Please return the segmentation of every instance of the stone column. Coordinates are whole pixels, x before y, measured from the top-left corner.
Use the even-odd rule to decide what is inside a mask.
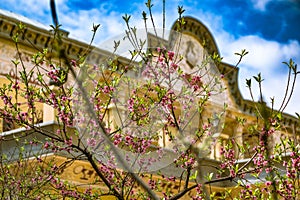
[[[58,113],[56,109],[52,108],[54,107],[49,105],[45,103],[43,105],[43,122],[48,122],[50,121],[54,122],[58,120],[56,118]],[[50,89],[55,92],[55,86],[50,86]],[[48,93],[47,95],[49,95]]]
[[[235,145],[234,143],[235,156],[236,158],[243,159],[244,157],[243,153],[242,155],[239,148],[242,147],[243,147],[243,134],[244,126],[243,126],[239,124],[235,124],[234,127],[235,127],[234,132]]]

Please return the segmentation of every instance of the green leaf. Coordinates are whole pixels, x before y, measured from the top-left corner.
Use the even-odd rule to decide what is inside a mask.
[[[7,160],[7,158],[8,158],[6,154],[3,153],[1,156],[2,158],[2,160]]]
[[[235,167],[235,172],[237,173],[239,169],[239,165],[238,163]]]
[[[206,176],[207,181],[211,181],[214,174],[215,173],[211,173]]]
[[[242,56],[244,56],[248,54],[249,52],[245,50],[247,49],[242,49],[242,54],[241,52]]]
[[[136,35],[137,28],[136,27],[132,27],[130,28],[134,35]]]
[[[147,15],[145,11],[143,11],[142,14],[144,20],[147,20]]]
[[[257,76],[253,76],[254,79],[259,83],[261,83],[263,80],[261,76],[261,74],[260,72]]]
[[[196,173],[193,173],[190,177],[191,180],[196,180],[198,173],[197,169],[195,172]]]
[[[25,151],[25,147],[23,145],[21,148],[20,146],[20,151],[23,152]]]
[[[300,120],[300,114],[296,112],[297,113],[295,113],[299,120]]]
[[[246,83],[247,87],[251,88],[251,79],[246,79]]]
[[[178,6],[178,14],[181,16],[185,11],[185,9],[183,9],[183,6]]]
[[[16,67],[20,62],[18,60],[11,60],[11,61]]]
[[[39,73],[37,77],[37,78],[39,82],[43,82],[43,75]]]
[[[12,82],[11,76],[8,74],[5,75],[8,80]]]
[[[27,81],[27,77],[25,72],[23,71],[21,71],[20,74],[21,78],[24,82],[26,85]]]
[[[122,16],[123,20],[127,23],[129,23],[129,21],[131,17],[131,15],[124,14],[126,15]]]
[[[100,26],[100,24],[95,24],[97,25],[93,24],[93,30],[91,31],[96,32],[97,32],[97,31]]]
[[[145,3],[146,5],[146,7],[150,9],[152,6],[153,8],[153,4],[151,4],[151,0],[149,0]]]
[[[116,49],[118,48],[120,44],[120,40],[116,41],[114,41],[114,50],[118,50]]]
[[[19,34],[16,34],[12,36],[12,40],[16,43],[18,43]]]
[[[282,121],[280,120],[284,119],[282,117],[282,113],[278,113],[277,116],[278,120]]]

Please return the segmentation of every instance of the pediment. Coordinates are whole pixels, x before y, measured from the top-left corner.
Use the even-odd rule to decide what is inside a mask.
[[[190,71],[195,65],[202,65],[206,63],[205,59],[210,56],[215,55],[222,57],[218,49],[217,45],[213,36],[206,26],[198,20],[189,16],[184,18],[185,23],[182,27],[180,31],[182,37],[180,46],[179,53],[183,55],[185,59],[186,65],[185,70]],[[209,81],[212,76],[221,77],[221,84],[225,89],[222,94],[215,96],[211,98],[213,102],[219,104],[226,103],[230,107],[238,111],[244,100],[243,99],[238,87],[238,68],[222,62],[218,63],[214,63],[210,61],[208,64],[208,69],[210,76],[207,81]],[[178,26],[178,22],[175,22],[172,27],[172,30],[176,30]],[[170,37],[168,41],[174,42],[174,38]]]

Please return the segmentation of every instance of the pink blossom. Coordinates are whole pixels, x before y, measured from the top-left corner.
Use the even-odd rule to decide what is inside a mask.
[[[173,60],[175,53],[172,51],[168,51],[168,54],[169,60]]]
[[[87,140],[87,144],[92,147],[96,146],[96,142],[97,142],[95,138],[88,138]]]
[[[273,183],[270,181],[266,181],[265,184],[267,186],[269,186]]]

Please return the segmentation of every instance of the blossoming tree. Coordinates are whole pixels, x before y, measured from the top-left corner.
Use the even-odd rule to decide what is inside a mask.
[[[247,149],[238,145],[238,155],[236,147],[237,142],[234,137],[225,145],[221,147],[221,161],[216,165],[214,173],[204,174],[201,167],[202,160],[209,151],[207,147],[217,142],[214,136],[217,121],[222,124],[222,118],[226,110],[226,103],[222,108],[212,111],[206,108],[214,96],[222,95],[224,88],[222,80],[226,74],[220,74],[215,67],[222,59],[217,55],[210,55],[204,52],[200,61],[189,70],[184,69],[184,63],[188,64],[180,49],[181,42],[185,36],[180,33],[184,25],[183,8],[179,6],[178,30],[173,32],[162,31],[162,36],[156,28],[152,34],[156,42],[154,46],[147,46],[146,40],[142,39],[138,30],[129,26],[130,16],[126,15],[123,18],[128,28],[121,40],[114,41],[112,53],[100,62],[96,62],[90,57],[94,53],[91,46],[75,60],[69,59],[66,55],[59,26],[54,27],[53,49],[44,49],[33,56],[32,66],[25,66],[21,56],[14,61],[16,73],[20,76],[13,77],[7,76],[8,83],[1,86],[0,93],[4,106],[1,110],[0,114],[3,119],[24,128],[21,135],[1,135],[1,144],[8,143],[17,147],[1,156],[0,188],[3,199],[17,198],[42,199],[46,198],[95,199],[109,195],[122,199],[178,199],[189,196],[194,199],[226,198],[239,199],[297,199],[299,195],[299,146],[291,138],[287,138],[274,146],[270,145],[273,133],[280,129],[282,113],[292,93],[288,88],[281,108],[277,111],[266,107],[261,96],[261,101],[256,104],[257,124],[253,125],[252,131],[259,136],[254,152],[246,162],[238,162]],[[83,187],[64,178],[63,173],[76,160],[86,160],[96,174],[96,178]],[[41,104],[51,107],[56,114],[56,124],[55,129],[50,130],[38,124],[37,112]],[[237,195],[232,188],[218,194],[211,192],[210,184],[227,181],[236,183],[236,190],[241,192]],[[286,63],[295,80],[298,73],[296,64],[292,61]],[[17,34],[13,36],[18,51],[18,39],[25,28],[20,24]],[[64,161],[58,162],[56,157],[48,156],[52,153],[66,157]],[[133,48],[125,50],[126,55],[120,55],[123,43]],[[262,78],[260,74],[254,77],[261,89]],[[151,1],[147,1],[147,5],[152,23]],[[178,187],[174,189],[164,186],[171,182]],[[38,84],[33,84],[29,81],[35,76]],[[257,183],[251,183],[248,177],[255,177]],[[236,118],[239,124],[246,123],[242,118]],[[248,52],[242,51],[239,62]],[[251,80],[246,81],[251,93]],[[147,14],[143,11],[143,18],[147,23]],[[173,39],[169,41],[164,39],[165,34]],[[99,26],[95,25],[93,29],[94,35]]]

